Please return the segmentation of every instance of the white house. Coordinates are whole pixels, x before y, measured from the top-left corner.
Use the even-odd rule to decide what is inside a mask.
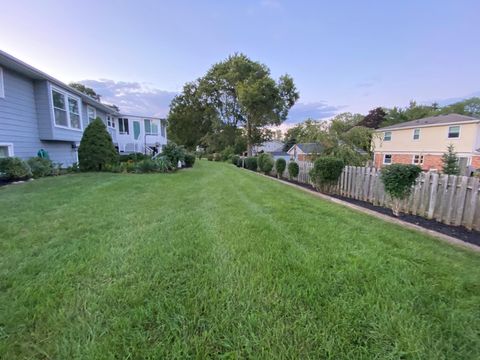
[[[270,153],[278,151],[282,151],[284,145],[282,141],[276,140],[270,140],[272,141],[267,141],[261,144],[262,145],[257,145],[253,147],[253,153],[256,154],[263,152],[268,153]]]
[[[166,127],[166,120],[162,118],[131,115],[121,115],[114,123],[118,124],[116,135],[114,141],[117,145],[120,153],[129,153],[133,152],[152,153],[161,152],[162,148],[167,144]]]

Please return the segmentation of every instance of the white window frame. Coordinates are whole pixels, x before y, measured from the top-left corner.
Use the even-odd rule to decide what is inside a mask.
[[[447,139],[451,140],[455,140],[460,139],[461,135],[461,126],[459,125],[452,125],[448,127],[447,132]],[[453,127],[458,127],[458,137],[450,137],[450,129]]]
[[[157,128],[157,132],[155,133],[152,132],[152,126],[156,120],[152,119],[144,119],[144,127],[145,135],[154,136],[158,136],[159,132],[158,124],[156,124]],[[147,133],[145,123],[148,121],[150,124],[150,132],[148,132]]]
[[[97,116],[96,112],[96,108],[89,105],[87,105],[87,121],[89,125],[94,119],[95,120]],[[93,119],[89,116],[89,110],[93,110],[93,115],[94,113]]]
[[[384,165],[388,165],[392,164],[393,159],[393,155],[391,154],[384,154],[383,157],[383,163]],[[386,162],[385,159],[386,161],[386,156],[390,156],[390,162]]]
[[[118,130],[120,135],[129,135],[130,133],[129,119],[124,117],[120,118],[118,118],[119,125],[118,126]],[[121,129],[120,122],[123,122],[122,126],[123,130],[125,130],[125,122],[127,123],[128,131],[123,131],[119,130]]]
[[[8,157],[13,157],[14,155],[14,147],[13,143],[6,143],[0,142],[0,147],[7,147]]]
[[[4,78],[3,69],[4,68],[0,67],[0,98],[5,98],[5,91]]]
[[[110,128],[116,129],[115,128],[115,119],[112,115],[108,114],[106,116],[107,123],[107,127]]]
[[[415,141],[419,141],[420,139],[421,129],[419,128],[415,128],[417,129],[413,129],[413,140]],[[418,137],[419,138],[415,139],[415,134],[417,130],[418,132]]]
[[[414,156],[413,154],[412,160],[412,164],[415,165],[423,165],[424,163],[424,155],[420,154],[415,154]],[[415,158],[418,157],[418,162],[415,162]]]
[[[390,131],[386,131],[384,132],[383,141],[391,141],[392,139],[392,132]],[[386,134],[388,133],[390,134],[390,138],[388,139],[386,139]]]
[[[51,85],[50,88],[50,102],[51,112],[55,128],[56,127],[76,131],[83,132],[83,124],[81,111],[82,103],[80,98],[69,93],[55,86]],[[65,109],[67,117],[68,126],[59,125],[56,123],[54,107],[53,96],[53,91],[56,91],[64,96]],[[80,128],[73,127],[71,126],[70,111],[69,107],[68,98],[70,98],[77,101],[78,105],[79,115]]]

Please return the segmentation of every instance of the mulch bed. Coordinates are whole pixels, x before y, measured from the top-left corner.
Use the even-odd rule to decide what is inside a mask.
[[[480,246],[480,232],[476,231],[471,231],[462,226],[454,226],[448,225],[429,219],[409,214],[401,214],[398,217],[394,216],[391,209],[379,206],[376,206],[368,202],[345,197],[338,195],[324,194],[338,199],[388,216],[402,220],[409,223],[417,225],[429,230],[433,230],[438,232],[455,238],[468,243]],[[310,190],[318,192],[314,187],[309,184],[302,183],[292,180],[282,178],[282,180]],[[276,176],[269,176],[276,179]]]

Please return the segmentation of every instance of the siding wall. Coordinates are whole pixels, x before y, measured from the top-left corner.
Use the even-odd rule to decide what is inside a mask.
[[[36,82],[17,73],[4,68],[3,70],[4,76],[5,98],[0,98],[0,142],[13,143],[14,156],[27,159],[36,155],[39,149],[44,149],[49,152],[50,157],[54,162],[63,164],[63,166],[68,166],[76,161],[76,151],[73,150],[70,142],[58,141],[40,141],[40,133],[47,136],[50,131],[49,126],[49,107],[46,90],[47,86],[45,81]]]

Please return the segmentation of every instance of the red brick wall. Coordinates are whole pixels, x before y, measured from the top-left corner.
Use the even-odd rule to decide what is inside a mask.
[[[422,170],[438,169],[440,172],[442,168],[441,155],[436,155],[424,154],[424,162],[422,166]],[[413,164],[413,160],[414,152],[409,154],[392,154],[392,163],[409,164]],[[383,153],[376,153],[374,159],[375,167],[380,168],[384,166],[383,161]]]
[[[471,164],[473,168],[478,169],[480,169],[480,156],[472,156],[472,164]]]

